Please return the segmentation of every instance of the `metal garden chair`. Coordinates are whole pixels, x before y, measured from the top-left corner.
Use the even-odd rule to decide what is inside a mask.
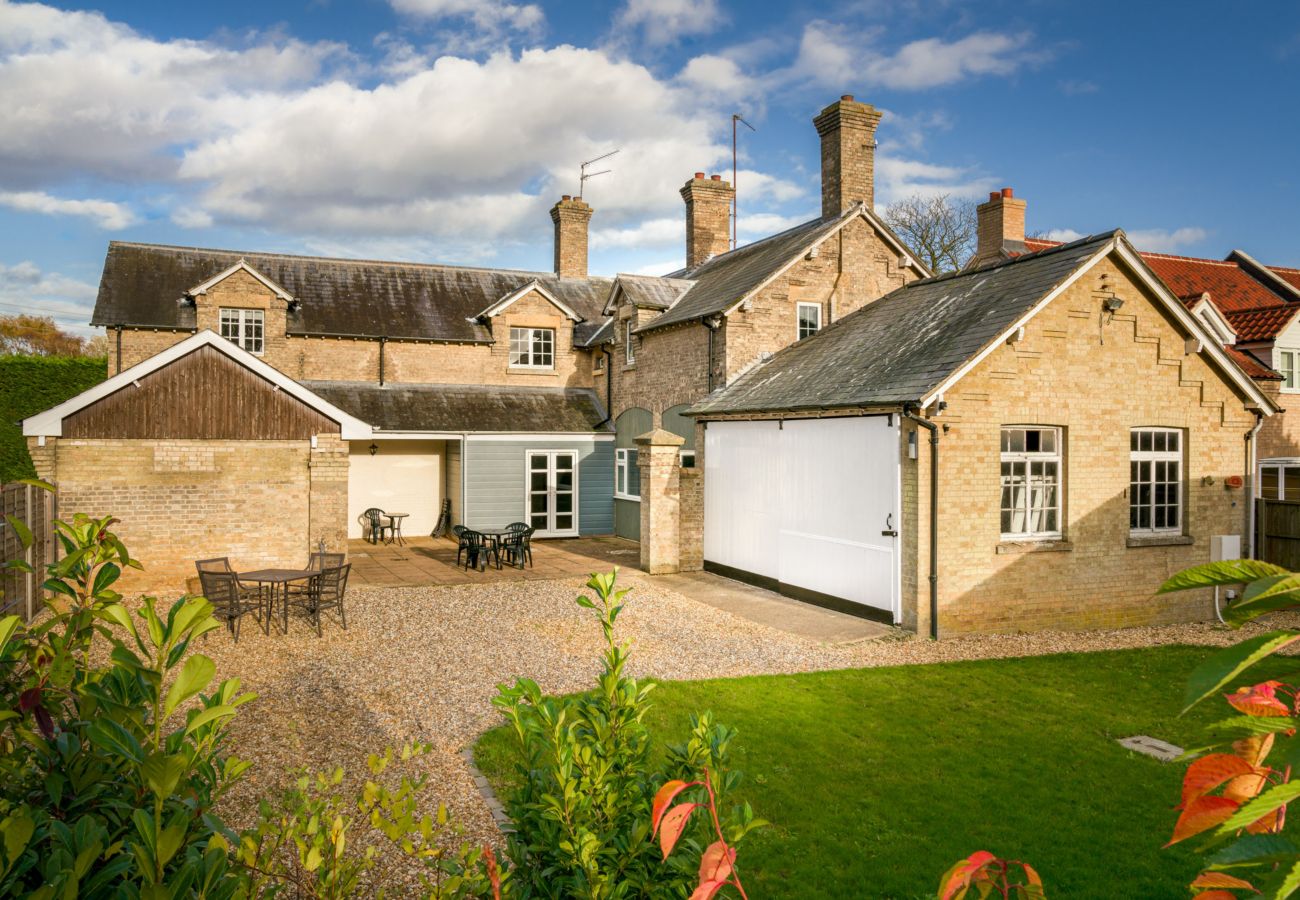
[[[260,594],[254,603],[254,594],[241,587],[237,577],[232,571],[200,570],[199,575],[203,595],[213,607],[213,616],[226,624],[237,643],[239,635],[239,624],[242,616],[250,612],[257,612],[260,619]]]

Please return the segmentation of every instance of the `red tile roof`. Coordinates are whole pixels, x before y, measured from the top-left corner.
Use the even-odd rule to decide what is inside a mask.
[[[1197,297],[1208,292],[1212,301],[1221,312],[1228,316],[1239,312],[1296,306],[1253,276],[1234,260],[1217,260],[1144,252],[1142,257],[1178,297],[1184,298]]]
[[[1284,280],[1296,287],[1300,289],[1300,269],[1275,266],[1268,266],[1268,268]]]
[[[1229,355],[1249,377],[1259,380],[1283,380],[1283,376],[1265,365],[1252,355],[1229,345],[1225,345],[1225,349]]]
[[[1026,237],[1024,242],[1027,252],[1037,252],[1041,250],[1060,245],[1062,242],[1043,238],[1031,237]]]
[[[1239,343],[1246,343],[1272,340],[1289,324],[1300,309],[1300,304],[1293,304],[1239,312],[1230,312],[1224,315],[1236,334]]]

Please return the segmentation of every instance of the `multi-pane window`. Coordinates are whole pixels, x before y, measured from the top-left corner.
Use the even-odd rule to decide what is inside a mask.
[[[821,305],[814,303],[798,303],[797,308],[797,338],[801,340],[816,333],[821,328]]]
[[[637,461],[637,449],[616,449],[615,496],[622,499],[639,500],[639,471]]]
[[[515,368],[527,368],[550,369],[554,364],[554,329],[511,327],[510,332],[510,367]]]
[[[1277,370],[1283,377],[1282,390],[1289,391],[1295,391],[1300,390],[1300,350],[1292,350],[1278,349],[1277,354]]]
[[[1292,460],[1286,462],[1272,461],[1261,464],[1259,496],[1264,499],[1283,500],[1300,500],[1300,462]]]
[[[221,308],[219,313],[220,335],[246,350],[259,356],[264,352],[264,311],[255,309]]]
[[[1130,529],[1136,533],[1161,533],[1180,532],[1182,525],[1181,515],[1183,488],[1183,436],[1181,430],[1162,428],[1140,428],[1131,430],[1130,445]]]
[[[1062,451],[1060,429],[1051,427],[1025,426],[1009,426],[1001,429],[1001,531],[1004,538],[1017,539],[1040,537],[1057,537],[1061,535]]]
[[[630,319],[625,322],[625,351],[626,363],[630,365],[635,362],[634,333],[635,322]]]

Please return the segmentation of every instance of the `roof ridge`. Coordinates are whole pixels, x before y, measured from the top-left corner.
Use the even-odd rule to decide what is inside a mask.
[[[734,254],[754,248],[783,237],[805,228],[816,225],[827,225],[836,224],[850,215],[858,213],[861,203],[851,208],[835,218],[817,217],[792,226],[784,230],[736,247],[711,257],[692,269],[676,270],[690,274],[694,274],[709,266]],[[671,274],[658,277],[672,278]]]
[[[1113,239],[1116,234],[1120,233],[1121,229],[1116,228],[1108,231],[1082,237],[1067,243],[1059,243],[1039,250],[1021,254],[975,269],[962,269],[906,283],[898,290],[903,290],[959,277],[966,277],[990,272],[994,270],[1033,259],[1037,259],[1078,247],[1088,243]]]
[[[1230,260],[1219,260],[1207,258],[1140,250],[1139,248],[1138,253],[1145,258],[1149,257],[1151,258],[1177,260],[1218,265],[1231,268],[1240,268],[1239,264]]]
[[[361,258],[338,257],[251,250],[235,250],[231,249],[115,240],[110,240],[109,247],[118,246],[178,252],[218,253],[244,257],[251,256],[284,259],[298,259],[357,265],[375,265],[423,269],[455,269],[488,272],[499,272],[561,280],[555,273],[536,270],[526,270],[504,267],[474,266],[449,263],[429,263]],[[612,281],[614,276],[587,276],[587,281]]]

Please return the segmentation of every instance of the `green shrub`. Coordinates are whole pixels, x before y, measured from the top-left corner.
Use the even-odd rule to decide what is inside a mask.
[[[54,406],[105,380],[107,376],[107,362],[105,358],[0,355],[0,482],[8,482],[36,476],[21,430],[19,420]]]

